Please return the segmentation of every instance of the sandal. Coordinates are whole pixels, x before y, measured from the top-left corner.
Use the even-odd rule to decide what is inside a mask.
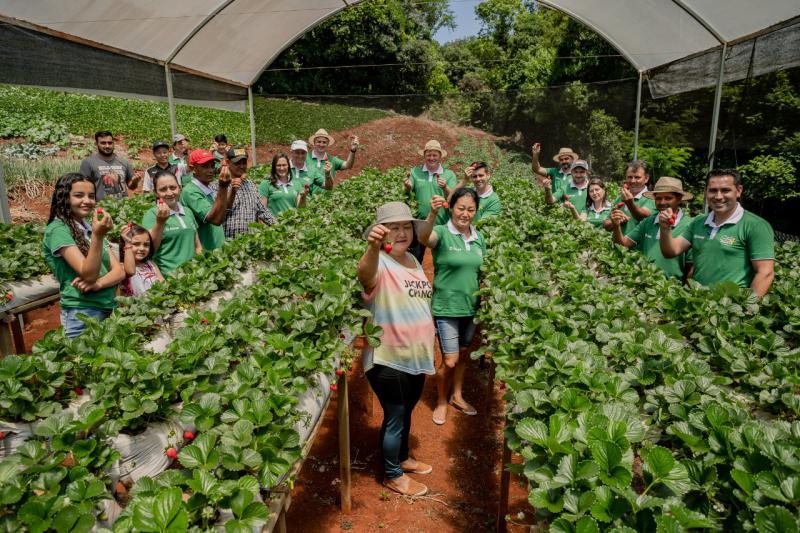
[[[457,410],[466,415],[471,416],[476,416],[477,412],[474,407],[466,402],[462,405],[456,404],[452,398],[449,403]]]
[[[413,474],[422,475],[431,473],[433,469],[431,465],[422,462],[414,459],[409,458],[409,460],[414,461],[415,465],[413,468],[409,468],[403,467],[403,463],[400,464],[404,472]]]
[[[395,482],[398,478],[391,480],[384,480],[383,485],[392,490],[402,495],[415,497],[425,495],[428,491],[428,487],[425,485],[416,481],[409,477],[404,475],[403,477],[408,478],[408,485],[404,490]]]
[[[439,406],[439,405],[434,409],[432,417],[433,422],[438,425],[444,425],[446,421],[447,408],[446,404]],[[439,416],[437,417],[437,411],[441,411],[438,414]]]

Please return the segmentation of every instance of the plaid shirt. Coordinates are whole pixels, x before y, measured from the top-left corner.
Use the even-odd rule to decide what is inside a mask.
[[[261,203],[258,191],[254,183],[248,179],[243,179],[235,197],[232,207],[227,210],[226,218],[223,223],[224,234],[226,238],[232,238],[239,234],[249,233],[249,224],[260,220],[269,226],[277,222],[271,211]],[[216,193],[219,188],[218,181],[214,181],[210,188]]]

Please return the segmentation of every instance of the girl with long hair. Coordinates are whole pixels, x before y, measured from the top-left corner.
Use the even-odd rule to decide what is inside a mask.
[[[259,191],[262,203],[276,216],[285,211],[304,206],[311,187],[303,184],[302,180],[293,178],[291,173],[289,156],[282,152],[275,155],[272,160],[271,173],[268,180],[262,181],[259,187]]]

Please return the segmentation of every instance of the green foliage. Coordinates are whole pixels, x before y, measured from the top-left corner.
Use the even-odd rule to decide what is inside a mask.
[[[780,156],[760,155],[752,159],[747,163],[739,167],[742,177],[745,198],[756,204],[762,204],[765,199],[777,199],[784,200],[800,196],[797,180],[797,170],[790,160]]]
[[[44,143],[66,145],[69,140],[65,124],[58,123],[47,117],[27,114],[23,112],[18,112],[12,104],[4,109],[0,109],[0,138],[21,137],[28,139],[32,143]]]
[[[9,191],[28,189],[38,186],[35,193],[30,196],[37,196],[45,191],[44,186],[53,186],[59,177],[65,173],[78,172],[81,163],[77,160],[54,157],[46,157],[41,159],[19,158],[10,158],[2,157],[0,161],[3,167],[4,178]]]
[[[692,153],[692,148],[686,147],[650,146],[640,145],[639,148],[638,158],[647,162],[651,179],[654,183],[661,176],[680,177],[690,160]]]
[[[619,176],[627,159],[628,146],[630,146],[630,137],[622,128],[614,117],[609,115],[602,110],[596,109],[591,111],[589,119],[589,124],[582,141],[586,144],[588,151],[587,156],[593,164],[593,174],[603,176]]]

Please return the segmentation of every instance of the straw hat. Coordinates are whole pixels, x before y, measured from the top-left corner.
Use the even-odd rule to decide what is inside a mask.
[[[666,177],[660,177],[656,183],[652,191],[647,191],[642,195],[650,199],[655,199],[655,193],[673,193],[681,195],[681,201],[689,200],[694,197],[692,193],[684,191],[681,179]]]
[[[432,150],[439,151],[441,155],[441,158],[445,158],[447,156],[447,152],[441,146],[440,142],[436,140],[429,140],[425,145],[423,149],[418,150],[418,154],[424,156],[425,151]]]
[[[325,129],[319,128],[310,138],[309,136],[308,144],[313,146],[314,142],[317,137],[324,137],[328,139],[328,146],[334,146],[334,138],[328,134],[328,133]]]
[[[560,151],[553,158],[554,162],[559,162],[559,157],[563,155],[567,155],[571,156],[574,160],[579,159],[579,155],[577,153],[573,152],[571,148],[563,147],[558,150]]]
[[[377,208],[376,222],[368,227],[364,234],[364,238],[367,238],[372,229],[377,225],[382,224],[386,224],[400,222],[413,222],[418,232],[418,223],[422,223],[425,221],[414,218],[408,205],[402,202],[395,201],[386,203]]]

